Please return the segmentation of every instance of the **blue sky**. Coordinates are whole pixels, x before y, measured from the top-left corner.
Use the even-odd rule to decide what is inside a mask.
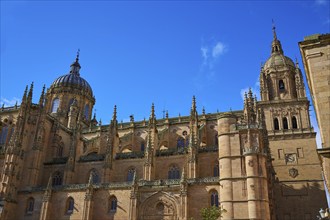
[[[203,105],[207,112],[225,111],[242,109],[243,103],[241,94],[250,86],[259,95],[257,83],[261,63],[266,61],[270,55],[270,47],[272,39],[272,19],[274,19],[278,37],[281,41],[285,54],[293,59],[297,58],[303,70],[298,44],[304,37],[312,34],[329,32],[329,0],[305,1],[163,1],[159,2],[147,1],[1,1],[1,104],[12,105],[21,99],[25,86],[33,81],[35,86],[34,101],[38,100],[43,84],[49,87],[56,78],[69,72],[69,65],[74,61],[77,49],[80,49],[81,76],[89,82],[93,89],[96,99],[95,109],[98,119],[102,119],[103,124],[109,123],[115,103],[118,110],[118,119],[127,121],[133,113],[137,121],[149,117],[151,102],[155,102],[156,118],[163,118],[163,110],[168,110],[170,117],[189,114],[192,96],[196,95],[198,110],[201,114]]]

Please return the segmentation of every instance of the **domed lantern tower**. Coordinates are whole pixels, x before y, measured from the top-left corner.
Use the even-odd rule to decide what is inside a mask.
[[[276,175],[275,177],[277,181],[274,184],[275,212],[278,219],[288,219],[292,216],[297,216],[297,219],[304,219],[303,215],[310,213],[317,213],[318,209],[317,205],[309,204],[308,207],[304,206],[304,202],[307,196],[309,201],[324,200],[323,190],[324,190],[321,173],[316,171],[320,169],[318,158],[316,151],[316,134],[313,129],[310,122],[309,107],[309,102],[306,96],[304,83],[301,71],[297,62],[295,63],[288,57],[284,55],[281,43],[278,39],[275,30],[273,26],[273,38],[270,56],[262,68],[260,74],[260,85],[261,101],[257,101],[257,108],[263,112],[268,135],[269,145],[272,157],[272,164]],[[312,191],[311,184],[319,189]]]
[[[47,101],[46,106],[46,111],[55,117],[60,120],[61,123],[67,125],[71,128],[75,123],[72,121],[82,121],[84,126],[89,126],[90,121],[93,107],[95,103],[95,98],[93,94],[92,88],[86,80],[80,76],[80,71],[81,67],[79,63],[79,51],[78,51],[76,59],[70,66],[70,71],[68,74],[60,76],[55,80],[47,91],[46,97]]]

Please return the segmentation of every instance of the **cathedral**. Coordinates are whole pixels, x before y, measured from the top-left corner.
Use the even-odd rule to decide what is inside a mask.
[[[155,115],[155,105],[151,105],[149,120],[134,121],[133,115],[128,123],[117,123],[117,107],[114,106],[111,123],[103,126],[91,115],[96,100],[91,86],[80,74],[79,55],[71,65],[69,73],[58,77],[48,88],[44,87],[38,103],[33,103],[33,85],[26,87],[20,105],[0,108],[0,166],[1,174],[0,197],[0,220],[24,219],[29,220],[65,219],[98,220],[201,220],[200,209],[215,206],[226,210],[220,219],[251,220],[313,220],[321,207],[326,207],[326,199],[320,164],[316,150],[316,135],[310,121],[309,106],[302,74],[298,64],[285,55],[274,28],[270,57],[260,70],[260,101],[250,90],[245,96],[242,110],[206,114],[204,110],[199,114],[196,109],[196,98],[192,98],[190,115],[171,118],[167,114],[163,119],[157,119]]]

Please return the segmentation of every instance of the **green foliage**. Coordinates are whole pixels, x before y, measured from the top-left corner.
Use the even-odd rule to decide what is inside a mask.
[[[222,217],[222,213],[226,212],[226,210],[221,208],[222,207],[211,206],[213,207],[206,208],[202,208],[200,212],[201,212],[201,216],[203,220],[216,220],[220,217]]]

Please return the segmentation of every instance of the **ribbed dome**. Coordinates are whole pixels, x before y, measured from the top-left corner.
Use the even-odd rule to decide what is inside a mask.
[[[59,77],[52,83],[51,88],[64,87],[68,87],[80,89],[86,92],[92,96],[93,96],[92,88],[91,87],[87,81],[81,77],[79,72],[81,67],[78,61],[79,61],[79,52],[76,59],[71,65],[70,73]]]
[[[264,66],[264,69],[280,67],[291,67],[295,68],[294,62],[288,57],[285,56],[283,51],[282,46],[280,42],[277,38],[275,27],[273,27],[273,38],[272,45],[271,56],[266,62]]]
[[[79,76],[80,75],[70,73],[59,77],[52,83],[51,88],[61,87],[63,86],[68,87],[66,86],[84,90],[92,95],[93,95],[92,89],[88,82],[86,80]]]
[[[264,69],[279,67],[290,66],[294,68],[295,66],[293,62],[290,58],[283,55],[283,54],[278,53],[276,54],[272,54],[271,56],[266,62],[264,66]]]

